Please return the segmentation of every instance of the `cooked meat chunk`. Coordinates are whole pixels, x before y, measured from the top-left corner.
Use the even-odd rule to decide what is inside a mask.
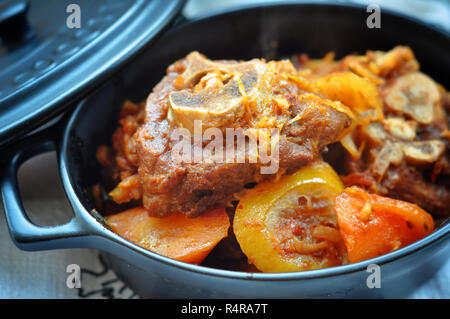
[[[138,152],[140,159],[139,173],[141,177],[143,192],[143,204],[153,215],[164,216],[179,211],[192,216],[197,215],[214,205],[226,205],[233,199],[233,195],[243,190],[244,186],[249,183],[257,182],[268,177],[260,173],[260,163],[192,163],[182,164],[173,162],[171,154],[175,141],[170,140],[171,130],[178,127],[171,124],[167,114],[169,109],[174,110],[174,105],[167,100],[167,96],[174,98],[173,79],[181,76],[169,73],[155,89],[147,101],[147,117],[146,122],[137,133]],[[349,117],[328,105],[324,100],[302,94],[295,84],[289,83],[277,86],[272,84],[272,93],[262,92],[260,81],[265,80],[263,71],[249,71],[251,80],[244,81],[245,97],[262,98],[259,103],[265,103],[268,99],[267,95],[274,97],[275,88],[281,93],[277,95],[285,100],[289,115],[275,116],[271,118],[278,122],[286,120],[283,116],[294,119],[297,115],[299,119],[285,125],[282,130],[279,142],[279,171],[283,173],[293,171],[318,158],[320,149],[337,139],[341,133],[350,123]],[[214,127],[237,126],[254,128],[254,122],[260,120],[257,114],[251,123],[242,119],[249,114],[244,114],[238,117],[236,113],[246,113],[241,111],[233,111],[220,116],[214,115]],[[207,113],[217,109],[215,105],[221,104],[207,99],[205,104],[204,95],[209,94],[212,100],[219,101],[223,96],[223,92],[220,88],[215,90],[216,96],[209,92],[201,92],[200,105]],[[256,61],[225,65],[225,69],[229,66],[228,70],[251,69],[248,63],[255,63],[253,70],[265,68],[260,60]],[[231,102],[234,109],[244,108],[239,91],[235,86],[235,100],[225,99],[225,104]],[[182,123],[184,127],[193,127],[185,124],[190,116],[199,116],[198,104],[191,108],[197,112],[184,114],[184,118],[178,124]],[[183,89],[184,94],[197,95],[193,90]],[[198,54],[193,55],[195,66],[198,67]],[[222,87],[228,86],[231,88],[237,84],[230,81]],[[187,69],[181,75],[192,73],[188,64]],[[228,116],[227,122],[218,122]],[[208,118],[203,114],[199,119]]]
[[[431,183],[424,178],[420,171],[411,166],[405,165],[401,165],[401,166],[389,169],[383,182],[382,185],[386,190],[386,194],[395,198],[415,203],[424,209],[432,213],[437,217],[445,217],[450,215],[450,191],[448,187],[444,185],[434,184]]]
[[[450,215],[450,191],[448,185],[432,183],[426,179],[421,171],[405,162],[397,166],[391,166],[386,172],[381,182],[378,182],[370,172],[369,170],[358,170],[344,177],[343,180],[346,185],[357,185],[378,194],[414,203],[432,214],[436,217],[446,217]]]
[[[145,109],[145,120],[128,140],[122,139],[114,144],[119,161],[128,156],[127,164],[118,165],[125,171],[124,179],[118,186],[135,187],[128,179],[138,176],[142,190],[141,194],[132,187],[133,192],[127,195],[127,191],[114,190],[111,195],[116,195],[125,201],[142,195],[142,204],[152,215],[162,217],[178,212],[191,216],[197,216],[213,206],[229,204],[243,189],[245,185],[291,172],[320,158],[320,151],[327,145],[338,140],[351,121],[335,102],[301,90],[293,77],[297,72],[289,61],[269,62],[255,59],[247,62],[225,61],[212,61],[195,52],[169,67],[167,74],[148,97]],[[174,131],[181,128],[193,133],[190,146],[195,153],[195,123],[198,119],[202,121],[201,134],[208,128],[216,128],[224,132],[229,128],[240,128],[249,132],[258,129],[278,129],[278,157],[273,157],[279,170],[270,174],[262,173],[262,157],[255,156],[249,147],[236,151],[231,161],[214,161],[211,154],[205,152],[212,140],[202,140],[201,149],[202,161],[179,161],[174,158],[175,148],[178,140],[174,138]],[[258,133],[257,145],[262,145],[262,133]],[[119,128],[115,135],[121,135],[124,128]],[[249,160],[252,156],[259,158],[255,163]],[[133,171],[129,166],[135,167],[137,175]],[[237,161],[243,157],[245,162]]]

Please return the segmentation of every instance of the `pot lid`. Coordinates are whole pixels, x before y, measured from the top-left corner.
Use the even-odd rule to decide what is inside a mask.
[[[173,19],[184,4],[184,0],[34,0],[1,0],[0,5],[0,147],[9,143],[19,136],[35,128],[59,113],[83,97],[100,84],[159,34]]]

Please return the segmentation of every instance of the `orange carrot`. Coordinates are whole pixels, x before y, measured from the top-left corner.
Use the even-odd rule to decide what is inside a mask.
[[[142,247],[162,255],[184,262],[196,264],[200,264],[203,260],[220,241],[223,238],[227,236],[230,223],[224,208],[218,208],[212,209],[200,216],[195,218],[189,218],[181,214],[177,214],[164,218],[160,218],[150,217],[147,210],[142,207],[138,207],[107,217],[107,223],[111,228],[115,232],[126,239]]]
[[[369,193],[355,186],[346,189],[339,195],[335,198],[335,208],[341,233],[348,251],[348,257],[350,262],[356,262],[368,259],[385,254],[410,244],[426,236],[432,232],[434,228],[434,223],[432,217],[426,212],[416,205],[402,201]]]

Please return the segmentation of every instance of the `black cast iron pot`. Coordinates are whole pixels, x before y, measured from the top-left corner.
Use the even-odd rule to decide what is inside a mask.
[[[168,65],[195,49],[212,58],[250,59],[256,57],[279,58],[302,52],[318,57],[333,49],[339,57],[354,52],[364,52],[368,49],[388,50],[399,44],[411,46],[421,64],[422,70],[449,89],[450,85],[447,77],[450,72],[450,43],[448,34],[425,26],[418,22],[381,10],[381,29],[370,29],[366,27],[367,14],[365,8],[339,5],[287,4],[240,9],[184,23],[172,29],[93,94],[82,102],[73,113],[60,123],[17,143],[4,160],[1,170],[1,189],[10,232],[17,246],[25,250],[38,250],[77,247],[91,247],[103,251],[118,276],[143,297],[245,297],[268,298],[329,297],[405,297],[427,279],[431,277],[450,256],[450,223],[445,222],[429,236],[409,246],[377,258],[349,265],[305,272],[272,274],[233,272],[182,263],[145,250],[113,233],[103,222],[102,217],[96,212],[89,192],[90,186],[99,182],[99,166],[95,158],[96,149],[101,144],[108,143],[116,125],[120,107],[125,99],[137,101],[144,100],[152,88],[163,76]],[[27,217],[20,200],[17,182],[17,171],[22,162],[39,153],[55,149],[59,155],[60,173],[66,193],[75,214],[69,223],[53,227],[41,227],[33,224]],[[366,281],[370,273],[366,269],[371,263],[381,266],[381,288],[368,288]]]

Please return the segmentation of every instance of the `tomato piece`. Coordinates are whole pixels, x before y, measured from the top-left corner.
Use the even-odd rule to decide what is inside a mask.
[[[210,210],[198,217],[194,218],[189,218],[182,214],[177,214],[162,218],[150,217],[147,210],[142,207],[136,207],[106,218],[107,225],[115,232],[126,239],[142,247],[162,255],[184,262],[196,264],[200,264],[203,260],[218,243],[225,237],[227,237],[230,224],[229,218],[224,208],[216,208]]]
[[[345,189],[343,193],[336,197],[335,202],[335,210],[338,218],[338,222],[347,248],[349,261],[356,262],[376,257],[390,252],[410,244],[426,236],[432,232],[434,227],[433,217],[416,205],[406,202],[368,193],[355,186]]]
[[[335,196],[343,190],[343,185],[339,177],[328,164],[321,162],[303,168],[291,175],[283,176],[279,181],[265,181],[250,189],[241,199],[237,207],[233,223],[234,232],[242,250],[250,262],[263,272],[287,272],[313,269],[339,265],[345,262],[345,247],[339,232],[336,217],[333,209]]]

